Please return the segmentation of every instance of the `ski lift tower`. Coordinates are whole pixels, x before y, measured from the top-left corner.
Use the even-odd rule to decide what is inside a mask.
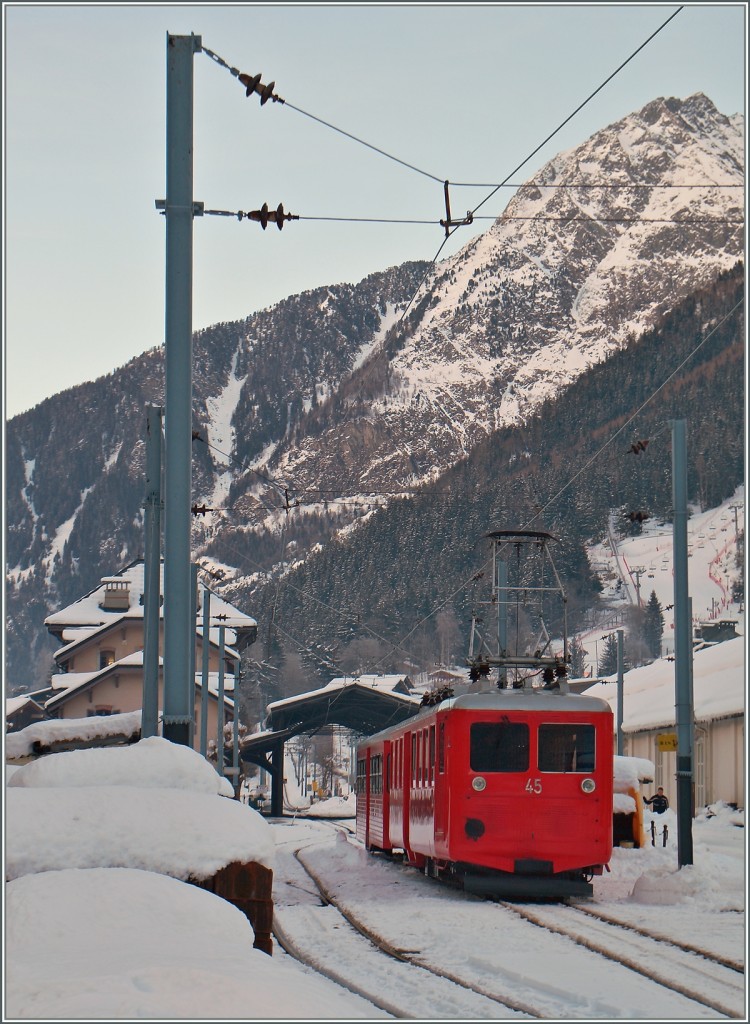
[[[551,544],[560,540],[547,532],[515,530],[495,530],[486,535],[492,546],[492,583],[490,599],[479,602],[479,607],[488,610],[473,614],[467,662],[473,682],[488,678],[492,669],[497,669],[497,688],[532,688],[534,678],[541,674],[543,688],[568,692],[567,676],[569,660],[567,629],[567,599],[552,557]],[[552,621],[553,616],[562,629],[562,651],[554,652],[546,621]]]

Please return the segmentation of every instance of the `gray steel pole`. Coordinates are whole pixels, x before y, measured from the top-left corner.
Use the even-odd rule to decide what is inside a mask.
[[[617,750],[617,754],[621,756],[624,754],[623,719],[624,717],[624,631],[620,629],[617,633]]]
[[[160,576],[161,548],[160,542],[161,524],[161,408],[148,405],[146,427],[146,490],[144,523],[145,531],[144,558],[144,631],[142,715],[141,736],[145,738],[158,734],[159,691]]]
[[[498,649],[501,656],[507,654],[507,625],[508,621],[507,608],[508,567],[505,559],[499,559],[497,565],[498,635]],[[498,687],[507,688],[507,666],[501,666],[499,672]]]
[[[225,671],[224,657],[225,653],[225,627],[222,623],[219,628],[219,672],[217,718],[217,770],[220,775],[224,776],[224,743],[223,739],[224,719],[224,693]]]
[[[240,777],[239,770],[239,716],[238,693],[238,680],[236,676],[235,678],[233,721],[233,783],[235,791],[235,797],[239,796]]]
[[[205,757],[207,753],[207,746],[208,732],[207,728],[208,708],[208,690],[210,643],[210,590],[204,586],[203,591],[203,618],[202,641],[202,670],[201,703],[200,744],[200,753]]]
[[[693,865],[692,821],[693,751],[693,707],[691,690],[692,666],[692,626],[690,604],[688,593],[687,468],[686,420],[672,420],[673,511],[674,610],[675,614],[675,700],[677,743],[677,774],[678,866]]]
[[[190,604],[191,634],[189,650],[190,696],[190,707],[191,711],[190,726],[190,738],[189,743],[190,747],[195,747],[195,691],[196,669],[196,630],[198,606],[198,567],[195,563],[191,563],[190,588]]]
[[[167,36],[166,201],[166,299],[165,303],[166,409],[165,580],[164,706],[163,737],[177,743],[190,745],[194,679],[190,675],[190,647],[194,640],[194,623],[191,619],[191,569],[190,546],[191,518],[192,293],[193,193],[193,55],[202,48],[199,36]]]

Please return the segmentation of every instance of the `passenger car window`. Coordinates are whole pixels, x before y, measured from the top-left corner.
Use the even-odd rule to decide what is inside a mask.
[[[516,772],[529,770],[529,729],[527,723],[511,722],[474,722],[470,728],[470,766],[473,771],[482,772]]]
[[[538,767],[540,771],[561,773],[566,772],[591,773],[595,766],[595,730],[593,725],[561,724],[545,724],[539,726],[538,755]]]

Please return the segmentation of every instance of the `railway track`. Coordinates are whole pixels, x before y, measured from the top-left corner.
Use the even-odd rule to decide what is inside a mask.
[[[619,1019],[654,1015],[653,1019],[743,1018],[744,980],[742,965],[612,918],[595,907],[494,902],[447,890],[411,869],[373,857],[371,888],[361,870],[361,845],[341,838],[334,851],[321,835],[320,821],[308,833],[307,843],[281,841],[295,870],[286,869],[291,902],[307,899],[307,908],[277,906],[277,941],[296,957],[394,1017],[478,1019]],[[340,833],[354,831],[343,822],[325,821]],[[398,901],[399,911],[394,915],[391,900]]]
[[[674,940],[639,927],[623,923],[594,909],[577,906],[531,906],[498,901],[499,905],[535,925],[568,938],[591,951],[621,964],[656,983],[730,1018],[743,1018],[745,997],[744,969],[740,964],[711,954],[692,944]]]
[[[274,916],[274,934],[281,947],[298,960],[370,1002],[376,1007],[395,1018],[446,1018],[486,1020],[542,1018],[542,1011],[508,997],[501,997],[437,967],[418,961],[419,951],[394,947],[389,941],[375,933],[341,906],[314,870],[304,863],[303,851],[296,851],[294,856],[308,882],[317,888],[318,906],[295,907],[293,912],[276,909]],[[286,882],[313,896],[314,892],[292,879]],[[384,996],[383,992],[399,992],[398,998]]]
[[[745,972],[744,962],[737,959],[729,958],[708,951],[704,948],[693,944],[680,941],[653,930],[640,927],[629,922],[624,922],[595,907],[581,906],[574,906],[577,911],[629,930],[654,940],[667,942],[685,951],[695,954],[744,976]]]
[[[439,1011],[441,1017],[460,1019],[489,1019],[540,1018],[542,1013],[511,999],[502,999],[447,973],[416,962],[416,951],[397,949],[344,911],[297,851],[294,856],[308,883],[287,878],[284,883],[315,898],[316,905],[309,903],[275,911],[273,933],[280,946],[297,960],[369,1002],[392,1017],[430,1019]],[[385,997],[390,992],[398,993],[397,997]]]

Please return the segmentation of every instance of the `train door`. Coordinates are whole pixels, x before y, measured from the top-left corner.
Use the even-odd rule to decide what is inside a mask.
[[[608,862],[611,852],[612,820],[611,773],[608,768],[612,763],[612,738],[608,727],[611,720],[609,715],[571,720],[569,716],[562,720],[551,715],[540,721],[537,732],[536,773],[533,783],[540,799],[534,806],[537,816],[535,823],[534,845],[545,852],[539,855],[554,862],[556,871],[567,870],[583,863],[600,864]]]
[[[357,838],[364,843],[367,849],[369,845],[369,777],[368,769],[369,752],[368,748],[358,750],[357,767],[356,792],[356,828]]]
[[[434,813],[436,854],[440,855],[441,847],[445,847],[448,827],[450,789],[447,784],[446,740],[445,727],[447,722],[439,717],[436,724],[435,784],[434,791]]]
[[[389,777],[390,783],[389,806],[389,839],[392,847],[404,848],[404,818],[403,814],[404,796],[404,781],[403,772],[404,750],[404,736],[399,736],[392,743],[391,771]]]
[[[413,853],[410,846],[410,834],[411,804],[416,778],[416,733],[410,730],[403,735],[403,798],[402,804],[403,812],[403,846],[408,860],[413,861]]]

